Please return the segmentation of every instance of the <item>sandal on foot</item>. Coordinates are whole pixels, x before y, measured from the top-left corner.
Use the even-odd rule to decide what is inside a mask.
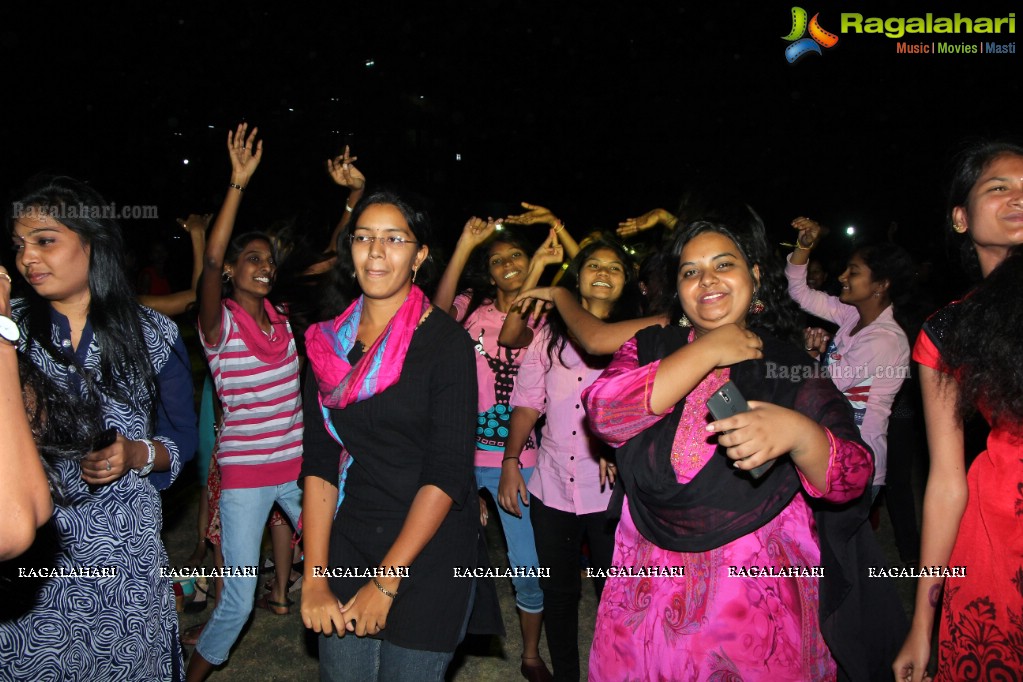
[[[291,606],[294,605],[294,601],[286,598],[286,602],[278,602],[270,599],[270,595],[266,595],[256,600],[255,607],[268,610],[275,615],[281,616],[285,616],[289,615]]]

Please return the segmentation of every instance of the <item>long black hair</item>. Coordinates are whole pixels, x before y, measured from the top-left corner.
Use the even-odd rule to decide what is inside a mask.
[[[916,266],[913,258],[904,248],[890,242],[862,245],[853,254],[859,256],[870,270],[872,281],[879,282],[886,279],[889,283],[887,293],[892,305],[893,315],[895,319],[911,341],[915,338],[923,321],[923,316],[917,304],[919,297],[915,289],[915,278]]]
[[[495,301],[497,296],[497,286],[492,280],[489,268],[490,256],[490,250],[494,244],[505,244],[521,250],[528,261],[532,250],[530,243],[520,232],[504,226],[501,231],[496,231],[492,237],[475,249],[462,277],[458,290],[471,292],[469,303],[462,321],[466,319],[481,305]]]
[[[695,237],[705,233],[715,233],[723,235],[735,243],[749,268],[751,277],[753,265],[759,266],[760,280],[755,295],[764,305],[764,311],[754,316],[748,315],[747,321],[765,330],[776,338],[800,344],[799,310],[789,295],[781,264],[767,243],[764,225],[758,214],[750,206],[739,203],[726,210],[716,210],[714,220],[698,219],[689,223],[678,232],[671,250],[672,257],[668,265],[669,281],[676,281],[681,254],[686,244]],[[681,318],[683,313],[681,303],[676,290],[672,306],[671,319],[676,324]]]
[[[1023,374],[1019,362],[1019,339],[1023,337],[1023,298],[1018,293],[1023,290],[1023,248],[1015,247],[1007,258],[980,283],[973,292],[956,305],[956,322],[951,328],[942,349],[942,359],[959,381],[958,412],[965,420],[982,404],[990,413],[992,425],[1008,424],[1019,425],[1023,420]]]
[[[966,142],[954,156],[952,162],[951,180],[948,195],[946,235],[950,248],[958,251],[961,264],[968,275],[975,280],[980,280],[981,274],[979,260],[968,233],[959,233],[954,230],[954,208],[961,207],[968,209],[970,192],[991,163],[1000,157],[1008,155],[1023,157],[1023,144],[1013,140],[999,140],[982,139]]]
[[[608,235],[602,234],[597,238],[588,242],[570,262],[558,285],[573,292],[577,299],[581,298],[579,291],[579,276],[584,263],[598,250],[607,249],[613,251],[624,266],[625,282],[621,296],[614,304],[606,322],[615,322],[637,317],[640,313],[640,291],[638,285],[638,272],[633,258],[622,244]],[[560,314],[554,309],[549,313],[548,322],[550,336],[547,346],[547,354],[552,365],[557,355],[557,361],[564,365],[564,361],[561,355],[568,341],[568,328]]]
[[[57,504],[64,504],[64,492],[54,468],[61,460],[80,461],[92,450],[92,444],[99,433],[102,422],[98,401],[82,398],[77,393],[60,390],[52,380],[23,354],[18,352],[18,366],[22,387],[22,396],[32,436],[40,455],[49,484],[51,495]]]
[[[13,224],[20,216],[36,214],[50,215],[78,236],[82,243],[90,248],[88,282],[90,293],[89,318],[100,349],[99,390],[132,406],[139,402],[129,385],[140,385],[148,399],[149,423],[154,425],[158,394],[155,370],[147,348],[134,291],[125,273],[125,247],[121,227],[113,216],[114,210],[95,189],[82,182],[66,176],[42,177],[31,180],[13,207],[9,228],[13,234]],[[27,291],[29,344],[38,344],[57,364],[68,366],[75,362],[52,343],[51,304],[28,286]],[[82,372],[87,381],[91,381],[88,373]]]

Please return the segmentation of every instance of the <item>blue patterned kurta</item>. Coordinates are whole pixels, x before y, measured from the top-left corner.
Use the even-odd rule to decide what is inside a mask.
[[[130,386],[134,406],[103,396],[103,423],[132,440],[150,437],[165,444],[171,456],[171,469],[142,478],[131,472],[91,493],[77,463],[62,462],[57,471],[66,493],[66,504],[55,508],[51,525],[60,550],[44,564],[29,564],[27,556],[12,561],[16,566],[85,567],[113,567],[117,576],[93,578],[51,578],[39,581],[15,579],[14,590],[26,588],[31,610],[12,616],[10,609],[0,604],[0,680],[169,680],[184,679],[171,580],[159,576],[168,559],[161,537],[162,513],[159,490],[168,487],[195,450],[197,435],[188,358],[176,325],[166,317],[140,305],[138,311],[158,381],[159,406],[154,435],[148,425],[148,403],[143,386]],[[85,393],[75,368],[55,363],[39,346],[26,344],[27,310],[24,301],[13,301],[13,315],[22,328],[22,351],[63,389]],[[100,351],[90,323],[85,326],[76,354],[72,352],[67,318],[53,312],[53,341],[95,378],[99,375]]]

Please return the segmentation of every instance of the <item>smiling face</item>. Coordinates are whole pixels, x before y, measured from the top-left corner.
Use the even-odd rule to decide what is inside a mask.
[[[844,303],[856,306],[880,297],[886,287],[884,282],[875,282],[870,268],[859,254],[854,254],[848,262],[846,269],[838,278],[842,286],[839,298]]]
[[[625,266],[617,252],[609,248],[600,248],[595,251],[582,263],[579,273],[579,293],[585,304],[591,304],[598,301],[613,303],[617,301],[622,295],[626,281],[626,275]]]
[[[745,321],[753,298],[753,294],[759,283],[759,267],[755,265],[751,268],[743,257],[739,248],[730,238],[715,232],[705,232],[692,238],[682,249],[677,280],[678,294],[684,312],[691,322],[698,337],[723,325],[733,323],[745,328]]]
[[[967,231],[983,262],[986,251],[998,251],[1023,243],[1023,156],[1006,154],[994,158],[984,170],[970,192],[965,206],[958,206],[953,209],[953,221],[956,229]]]
[[[59,303],[88,303],[90,298],[89,280],[90,246],[84,243],[79,235],[43,212],[26,212],[16,220],[12,234],[13,247],[16,252],[16,266],[21,274],[42,298]]]
[[[529,258],[523,249],[511,244],[495,241],[490,247],[488,254],[487,266],[492,282],[498,290],[510,294],[517,293],[521,288],[525,278],[529,263]]]
[[[402,303],[411,287],[413,270],[419,268],[428,255],[428,247],[420,245],[400,210],[392,204],[371,204],[363,210],[351,232],[354,237],[375,237],[369,244],[357,240],[350,246],[356,275],[364,295],[373,300]],[[405,240],[404,244],[385,244],[384,238],[397,237]]]
[[[236,300],[240,297],[250,296],[258,298],[264,298],[270,293],[274,281],[276,269],[276,263],[271,245],[265,240],[260,238],[252,240],[245,244],[234,263],[226,264],[224,270],[230,274],[233,287],[232,297]]]

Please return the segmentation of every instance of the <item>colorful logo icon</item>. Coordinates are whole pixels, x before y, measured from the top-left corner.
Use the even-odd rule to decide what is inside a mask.
[[[815,14],[811,20],[807,21],[807,13],[802,7],[792,7],[792,28],[789,34],[782,38],[792,43],[785,48],[786,59],[792,65],[810,53],[822,54],[821,47],[828,48],[834,47],[838,42],[838,36],[823,29],[820,25],[818,20],[819,14]],[[808,30],[810,37],[803,37]]]

